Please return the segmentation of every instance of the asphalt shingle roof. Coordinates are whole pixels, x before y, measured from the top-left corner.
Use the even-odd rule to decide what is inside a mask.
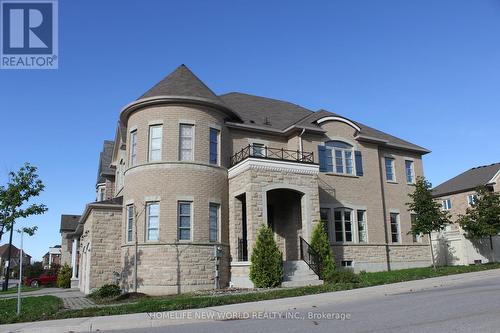
[[[64,231],[73,232],[74,232],[79,222],[81,216],[79,215],[67,215],[65,214],[61,216],[60,232]]]
[[[103,144],[103,149],[100,154],[98,172],[97,180],[97,184],[104,183],[106,176],[114,176],[115,174],[114,170],[110,166],[112,159],[113,152],[114,146],[114,141],[105,140]]]
[[[494,164],[472,168],[445,182],[437,186],[433,190],[433,195],[437,197],[449,194],[462,192],[466,191],[471,190],[481,185],[485,185],[499,172],[500,168],[500,163],[494,163]]]

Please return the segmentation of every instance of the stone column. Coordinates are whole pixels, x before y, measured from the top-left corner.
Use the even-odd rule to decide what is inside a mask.
[[[71,288],[78,288],[78,284],[79,280],[77,276],[77,267],[78,263],[77,260],[78,242],[78,238],[76,236],[74,239],[73,237],[72,248],[72,255],[71,259],[72,271],[71,284]]]

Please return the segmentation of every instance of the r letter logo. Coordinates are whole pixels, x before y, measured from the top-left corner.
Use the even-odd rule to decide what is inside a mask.
[[[0,68],[5,69],[58,69],[58,43],[57,24],[58,20],[57,1],[55,0],[32,1],[10,0],[4,0],[0,2],[1,22],[1,59]]]

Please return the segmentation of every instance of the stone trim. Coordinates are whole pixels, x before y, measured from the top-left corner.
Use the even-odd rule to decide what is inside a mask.
[[[296,162],[276,160],[269,160],[249,157],[240,163],[234,166],[228,170],[228,175],[229,179],[233,178],[246,171],[251,169],[252,170],[266,171],[279,172],[286,172],[300,174],[311,175],[315,175],[319,173],[319,165],[315,164],[305,164]]]

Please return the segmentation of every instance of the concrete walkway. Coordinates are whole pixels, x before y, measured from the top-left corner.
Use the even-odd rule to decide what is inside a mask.
[[[464,285],[470,283],[479,284],[492,278],[497,279],[500,275],[500,269],[477,272],[406,282],[392,284],[352,290],[265,301],[219,306],[210,308],[147,314],[145,313],[85,318],[80,318],[6,325],[0,327],[0,333],[7,332],[34,332],[38,333],[81,332],[112,330],[125,330],[164,327],[174,325],[228,321],[218,316],[222,314],[232,314],[272,312],[283,311],[298,311],[302,309],[318,308],[323,306],[340,305],[355,301],[375,299],[403,294],[413,294],[417,292],[432,292],[438,289],[455,287],[460,288]],[[380,316],[388,315],[381,312]]]

